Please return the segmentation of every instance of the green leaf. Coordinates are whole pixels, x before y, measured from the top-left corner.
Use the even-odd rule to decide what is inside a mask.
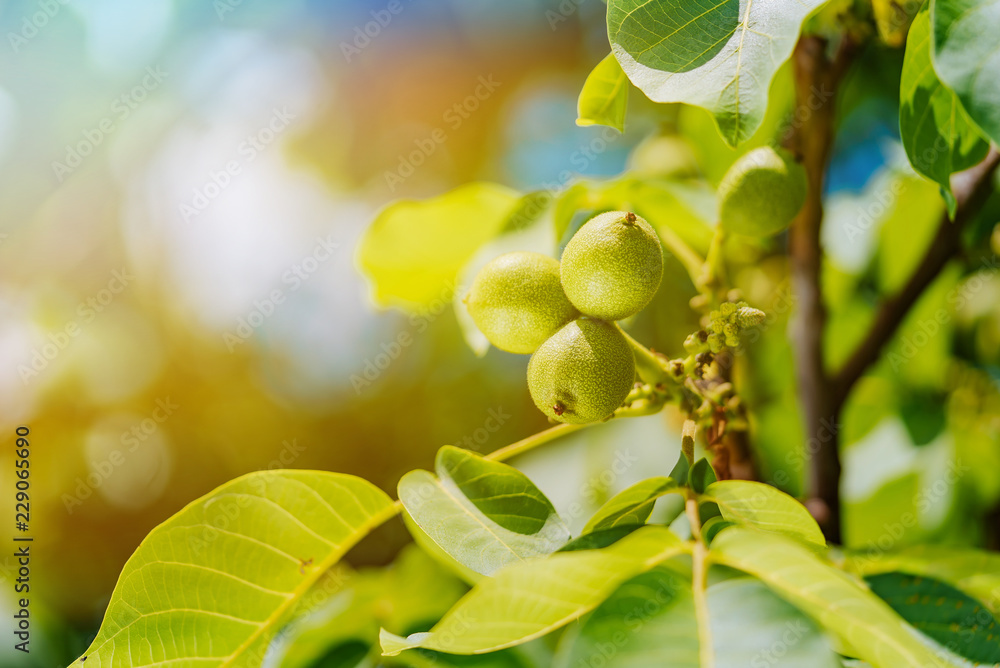
[[[610,528],[599,529],[582,535],[571,541],[558,550],[558,552],[568,552],[584,550],[602,549],[615,543],[639,528],[642,524],[634,524],[630,525],[620,525]]]
[[[669,477],[676,481],[677,485],[688,485],[688,479],[690,471],[690,463],[685,455],[682,451]]]
[[[381,305],[395,305],[414,312],[420,312],[442,303],[449,304],[456,289],[456,277],[463,266],[482,245],[496,236],[510,221],[511,215],[521,198],[514,190],[488,183],[473,183],[458,188],[438,197],[423,201],[399,200],[381,210],[366,231],[359,245],[359,260],[362,271],[372,280],[375,300]]]
[[[824,535],[816,522],[805,507],[794,498],[769,485],[751,481],[729,480],[714,483],[707,488],[704,499],[715,501],[725,519],[760,530],[784,534],[820,546],[826,546]]]
[[[586,79],[578,101],[578,118],[576,122],[578,126],[606,125],[623,133],[628,97],[629,85],[628,80],[613,54],[608,54],[593,70]]]
[[[467,591],[465,586],[416,545],[411,544],[405,547],[390,566],[377,569],[367,569],[347,578],[344,587],[310,614],[286,627],[274,649],[276,656],[275,664],[285,668],[311,668],[318,665],[330,665],[330,655],[352,654],[352,646],[359,645],[368,655],[377,644],[380,625],[399,633],[405,633],[437,620]]]
[[[867,581],[872,591],[886,602],[912,626],[955,653],[978,663],[1000,663],[1000,628],[996,619],[981,603],[941,581],[926,577],[894,572],[870,576]]]
[[[670,477],[653,477],[635,484],[618,493],[606,502],[585,525],[583,532],[585,534],[602,529],[626,525],[640,525],[645,523],[649,516],[657,499],[666,494],[683,492]]]
[[[308,589],[360,539],[396,512],[391,499],[374,485],[353,476],[313,471],[275,471],[251,473],[224,485],[192,503],[152,531],[124,566],[97,637],[75,666],[87,667],[160,664],[258,665],[272,638],[290,617]]]
[[[409,517],[436,545],[462,565],[477,573],[489,575],[508,564],[546,555],[556,550],[570,540],[569,530],[548,499],[524,474],[506,464],[486,459],[463,449],[446,446],[439,450],[435,465],[437,476],[422,470],[408,472],[400,481],[398,488],[399,497]]]
[[[996,36],[1000,31],[1000,0],[931,0],[931,19],[933,26],[933,65],[942,82],[955,92],[969,116],[987,136],[995,142],[1000,142],[1000,89],[994,73],[1000,68],[1000,50],[996,50]]]
[[[384,655],[393,656],[404,650],[419,647],[457,654],[478,654],[517,645],[541,636],[579,618],[602,602],[624,581],[686,551],[688,547],[666,527],[645,526],[606,549],[558,553],[546,558],[514,564],[479,582],[430,632],[413,634],[405,639],[383,631],[381,638]]]
[[[610,659],[608,665],[618,668],[644,668],[648,666],[670,666],[674,668],[703,668],[699,655],[700,637],[710,637],[712,647],[710,668],[743,668],[760,664],[775,668],[833,668],[838,665],[836,657],[813,622],[794,607],[776,596],[760,581],[746,577],[730,579],[707,588],[708,632],[700,632],[690,580],[668,569],[658,568],[627,581],[579,625],[566,633],[560,644],[556,664],[557,668],[574,668],[578,666],[604,665],[600,658]]]
[[[830,566],[800,544],[782,536],[736,528],[721,533],[714,541],[709,557],[715,561],[758,577],[779,595],[812,617],[850,649],[853,655],[879,668],[938,665],[934,654],[917,640],[908,627],[886,604],[861,586],[848,575]]]
[[[707,459],[703,457],[694,463],[689,473],[689,484],[694,491],[700,494],[704,493],[709,486],[717,481],[716,474]]]
[[[795,2],[761,2],[733,0],[610,0],[607,19],[612,50],[630,80],[653,101],[664,103],[680,102],[702,107],[711,112],[722,135],[730,145],[734,146],[750,138],[761,124],[767,107],[768,90],[775,73],[792,53],[802,22],[811,11],[822,4],[824,0],[799,0]]]
[[[984,158],[988,150],[988,144],[968,117],[955,94],[941,83],[932,67],[930,17],[929,11],[925,8],[917,16],[911,26],[907,43],[900,84],[900,129],[902,141],[910,162],[916,171],[939,184],[944,192],[950,215],[955,214],[955,199],[951,192],[950,174],[973,166]]]
[[[709,546],[716,536],[723,530],[731,526],[737,526],[732,522],[725,519],[721,516],[716,516],[711,518],[703,524],[701,529],[703,538]]]
[[[853,552],[844,559],[844,568],[850,572],[865,576],[880,573],[899,571],[934,578],[948,583],[985,604],[995,613],[1000,614],[1000,554],[974,550],[936,546],[915,546],[895,553],[877,552]]]

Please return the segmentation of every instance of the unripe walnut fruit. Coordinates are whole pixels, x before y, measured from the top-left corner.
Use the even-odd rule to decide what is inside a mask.
[[[770,147],[761,147],[746,153],[733,164],[724,177],[718,190],[720,204],[719,221],[722,228],[729,232],[750,236],[769,236],[787,229],[804,204],[808,188],[805,170],[785,150],[776,150]]]
[[[499,256],[484,266],[478,274],[465,300],[469,312],[479,329],[493,345],[508,352],[526,354],[534,352],[542,343],[564,325],[579,315],[564,293],[560,280],[559,261],[536,252],[513,252]]]
[[[533,401],[540,410],[554,420],[566,423],[580,424],[598,421],[608,417],[620,406],[629,393],[635,380],[635,364],[631,347],[617,326],[606,321],[582,317],[566,325],[541,345],[531,358],[527,372],[528,385]]]
[[[560,270],[563,288],[572,304],[583,314],[609,321],[619,320],[635,314],[647,305],[656,293],[662,277],[663,265],[662,249],[658,237],[648,222],[631,212],[613,211],[598,215],[585,223],[569,242],[563,252]]]

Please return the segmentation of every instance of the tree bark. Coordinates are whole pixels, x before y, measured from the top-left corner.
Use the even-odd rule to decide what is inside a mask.
[[[826,311],[821,292],[820,277],[822,263],[821,228],[823,217],[822,197],[826,171],[835,133],[836,93],[858,47],[850,35],[844,35],[834,59],[827,58],[827,41],[817,36],[803,36],[798,42],[793,57],[796,88],[796,111],[789,143],[806,170],[809,189],[805,204],[791,227],[789,240],[792,284],[796,302],[796,311],[789,329],[794,348],[799,397],[802,408],[810,457],[808,472],[809,507],[830,542],[839,543],[841,539],[839,489],[841,469],[835,407],[829,389],[830,380],[823,361],[823,339],[826,322]]]

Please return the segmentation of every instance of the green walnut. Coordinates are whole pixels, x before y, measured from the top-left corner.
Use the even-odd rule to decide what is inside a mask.
[[[629,393],[635,380],[635,360],[629,344],[619,329],[612,323],[597,319],[581,318],[566,325],[540,346],[530,359],[527,372],[528,385],[532,399],[541,411],[556,421],[577,424],[590,423],[607,418],[620,406]]]
[[[808,188],[805,170],[784,150],[776,150],[770,147],[761,147],[748,152],[735,162],[725,175],[718,189],[720,202],[719,219],[721,227],[728,232],[757,237],[769,236],[787,229],[804,204]]]
[[[559,261],[536,252],[511,252],[495,258],[479,272],[465,300],[469,312],[477,326],[493,345],[508,352],[526,354],[534,352],[541,344],[563,326],[579,315],[564,293],[561,283]]]
[[[583,225],[566,246],[561,261],[561,277],[563,288],[570,301],[583,314],[609,321],[619,320],[635,314],[647,305],[656,293],[662,277],[663,265],[662,249],[658,237],[648,222],[631,212],[613,211],[598,215]]]

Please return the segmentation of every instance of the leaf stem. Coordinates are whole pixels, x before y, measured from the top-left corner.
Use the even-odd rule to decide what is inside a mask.
[[[588,426],[588,424],[560,424],[537,433],[485,455],[485,458],[502,462],[529,451],[539,446]]]
[[[674,377],[669,373],[666,360],[658,356],[636,340],[616,324],[619,331],[623,334],[633,351],[638,375],[646,383],[655,386],[668,380],[674,382]]]
[[[708,551],[702,535],[697,496],[692,489],[687,489],[685,508],[694,540],[692,552],[692,591],[698,630],[700,665],[705,666],[714,665],[714,653],[711,636],[710,621],[706,592],[707,588],[707,561]]]
[[[717,306],[723,300],[721,296],[726,280],[725,269],[723,257],[723,247],[726,237],[724,230],[718,225],[715,230],[706,259],[702,268],[701,279],[697,286],[713,306]]]
[[[704,269],[705,260],[672,230],[664,226],[660,226],[657,230],[659,236],[663,244],[677,259],[685,268],[696,287]]]

